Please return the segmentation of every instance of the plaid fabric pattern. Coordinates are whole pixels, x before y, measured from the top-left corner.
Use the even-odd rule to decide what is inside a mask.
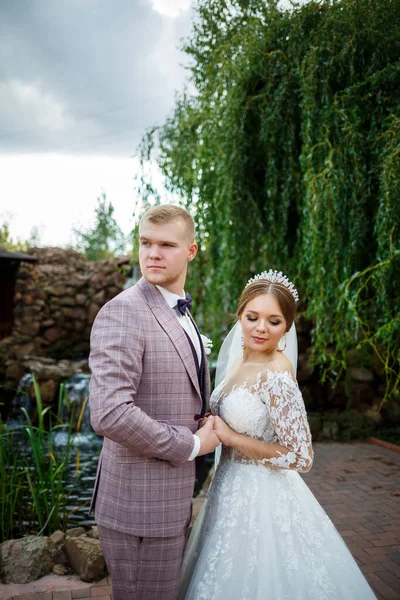
[[[182,532],[179,536],[168,538],[143,538],[119,533],[100,526],[98,527],[99,537],[109,572],[112,578],[112,594],[113,600],[176,600],[177,592],[180,571],[186,539],[186,533]]]
[[[92,372],[89,400],[91,420],[94,430],[105,437],[99,464],[92,504],[98,524],[110,529],[141,537],[173,537],[181,534],[189,518],[194,481],[194,461],[188,461],[194,445],[192,433],[198,428],[194,416],[201,412],[202,402],[195,362],[187,337],[164,298],[156,287],[141,279],[135,286],[124,291],[104,306],[98,314],[92,329],[89,364]],[[207,370],[205,393],[208,402],[209,392],[209,375]]]

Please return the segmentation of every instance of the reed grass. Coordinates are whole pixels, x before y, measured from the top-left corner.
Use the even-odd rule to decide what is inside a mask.
[[[74,490],[80,474],[80,451],[76,452],[74,480],[66,487],[74,437],[79,431],[87,399],[83,403],[75,426],[75,406],[70,404],[64,384],[61,384],[55,414],[52,406],[44,407],[42,401],[39,385],[34,378],[33,382],[36,402],[37,424],[34,424],[25,408],[21,408],[23,419],[23,428],[11,429],[5,424],[0,424],[0,530],[2,541],[24,533],[49,534],[58,529],[65,530],[69,514],[67,508],[70,496]],[[61,449],[55,446],[54,439],[56,432],[67,430],[66,444]],[[63,423],[61,417],[64,401],[69,411],[68,424]]]

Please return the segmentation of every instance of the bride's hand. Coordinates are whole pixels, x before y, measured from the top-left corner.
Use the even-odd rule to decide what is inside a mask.
[[[227,425],[219,416],[214,416],[214,431],[217,436],[224,445],[229,446],[235,446],[235,441],[238,434]]]

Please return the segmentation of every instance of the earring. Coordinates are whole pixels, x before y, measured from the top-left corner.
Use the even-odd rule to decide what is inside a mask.
[[[244,341],[244,338],[242,334],[241,339],[241,347],[243,351],[245,347]]]
[[[286,333],[285,332],[284,336],[282,336],[281,340],[279,342],[278,347],[280,343],[283,339],[284,343],[284,347],[282,348],[279,347],[278,349],[282,352],[286,349],[287,345]]]

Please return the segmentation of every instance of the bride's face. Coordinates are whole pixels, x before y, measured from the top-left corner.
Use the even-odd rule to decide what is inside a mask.
[[[246,350],[269,353],[278,346],[279,341],[286,331],[286,322],[283,316],[282,311],[276,298],[269,294],[260,294],[247,303],[240,318]]]

